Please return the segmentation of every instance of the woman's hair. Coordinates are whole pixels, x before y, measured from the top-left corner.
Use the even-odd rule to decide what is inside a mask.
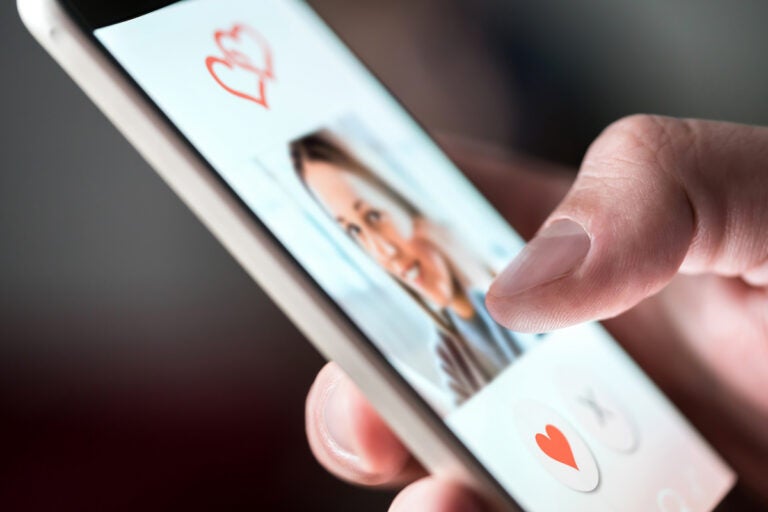
[[[309,161],[317,161],[334,165],[365,180],[390,197],[409,215],[414,218],[423,216],[421,211],[408,199],[387,183],[367,166],[360,161],[334,136],[327,130],[322,130],[293,141],[290,145],[290,153],[294,168],[304,185],[307,186],[305,175],[305,163]]]

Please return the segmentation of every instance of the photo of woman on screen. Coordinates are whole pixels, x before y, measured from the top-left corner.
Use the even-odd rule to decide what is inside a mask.
[[[423,215],[419,208],[386,182],[372,169],[357,158],[338,137],[328,130],[321,130],[290,143],[290,151],[293,165],[300,179],[310,194],[348,236],[406,290],[432,320],[439,335],[434,350],[436,365],[446,388],[456,405],[465,401],[496,377],[501,371],[521,356],[524,348],[516,334],[498,325],[490,316],[485,307],[485,286],[493,277],[491,270],[461,246],[450,240],[446,233]]]

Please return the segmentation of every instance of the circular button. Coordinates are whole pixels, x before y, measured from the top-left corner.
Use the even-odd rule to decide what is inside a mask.
[[[597,464],[587,445],[570,424],[553,409],[535,401],[527,400],[515,404],[513,411],[516,424],[520,435],[527,448],[545,469],[560,482],[574,490],[585,492],[593,491],[599,485],[599,473]]]
[[[617,451],[627,453],[634,451],[638,443],[638,438],[636,430],[629,417],[610,393],[591,376],[586,372],[576,367],[564,367],[559,369],[556,379],[560,390],[570,411],[580,426],[584,428],[590,435],[610,448]]]

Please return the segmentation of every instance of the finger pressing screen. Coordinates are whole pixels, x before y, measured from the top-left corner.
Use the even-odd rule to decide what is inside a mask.
[[[665,286],[678,271],[693,273],[709,272],[727,276],[744,276],[768,262],[768,238],[764,237],[768,219],[768,135],[767,128],[703,121],[683,120],[650,116],[634,116],[614,123],[593,143],[584,160],[578,178],[568,195],[525,249],[496,280],[488,293],[488,307],[498,322],[517,331],[542,332],[590,320],[614,317]]]

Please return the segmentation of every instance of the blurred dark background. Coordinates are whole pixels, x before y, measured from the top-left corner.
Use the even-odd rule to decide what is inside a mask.
[[[311,457],[303,433],[303,399],[322,359],[24,30],[10,0],[0,4],[0,152],[2,164],[0,204],[0,510],[309,510],[385,510],[391,495],[348,487],[325,474]],[[429,129],[468,135],[576,166],[589,141],[609,122],[628,113],[648,112],[768,124],[768,67],[766,63],[768,2],[598,0],[594,2],[471,0],[316,0],[312,2]]]

